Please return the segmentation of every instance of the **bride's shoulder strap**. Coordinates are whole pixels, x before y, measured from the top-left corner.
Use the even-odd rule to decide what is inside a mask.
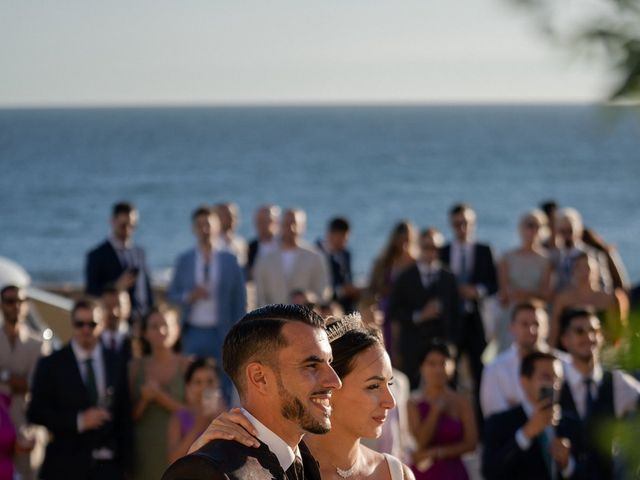
[[[391,475],[391,480],[403,480],[404,476],[403,471],[403,465],[401,461],[397,458],[391,455],[385,453],[384,455],[387,461]]]

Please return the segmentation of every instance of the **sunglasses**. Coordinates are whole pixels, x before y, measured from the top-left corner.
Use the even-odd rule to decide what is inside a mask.
[[[83,328],[84,327],[88,327],[92,330],[95,329],[98,324],[94,321],[88,321],[74,320],[73,322],[73,326],[77,329]]]
[[[29,300],[26,298],[5,298],[7,299],[2,299],[2,303],[9,305],[13,305],[21,303],[24,303]]]
[[[530,222],[526,222],[525,224],[524,222],[524,227],[528,228],[529,229],[539,229],[540,227],[540,225],[536,223]]]
[[[601,329],[589,328],[578,327],[574,327],[571,329],[575,334],[580,335],[586,335],[592,333],[599,333]]]
[[[453,227],[458,228],[469,225],[467,224],[469,223],[465,220],[461,221],[456,221],[452,222]]]

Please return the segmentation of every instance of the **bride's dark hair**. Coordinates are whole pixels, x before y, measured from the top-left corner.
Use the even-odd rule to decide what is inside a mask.
[[[358,315],[351,315],[331,323],[328,327],[329,331],[333,327],[338,330],[343,325],[349,324],[339,336],[332,340],[330,339],[333,357],[331,365],[338,376],[342,379],[354,370],[355,360],[358,355],[369,348],[378,345],[383,346],[383,338],[378,328],[366,326],[360,319]]]

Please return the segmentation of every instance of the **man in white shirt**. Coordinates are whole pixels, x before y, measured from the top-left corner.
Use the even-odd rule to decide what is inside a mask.
[[[43,343],[40,337],[26,325],[26,321],[28,314],[28,300],[25,290],[15,285],[6,285],[0,292],[0,305],[4,322],[0,331],[0,392],[10,396],[11,401],[10,410],[11,419],[18,434],[18,445],[20,449],[14,457],[14,463],[17,471],[24,480],[34,479],[35,472],[31,465],[30,453],[33,446],[33,440],[25,438],[21,433],[22,428],[26,425],[26,400],[30,391],[32,375],[37,362],[43,350]]]
[[[247,262],[247,251],[248,249],[246,240],[236,233],[238,224],[239,212],[238,204],[232,203],[220,203],[215,206],[215,210],[220,220],[220,233],[219,237],[221,249],[229,252],[235,255],[240,266],[244,268]]]
[[[300,209],[288,209],[283,215],[279,248],[271,253],[261,256],[256,263],[254,270],[254,278],[256,289],[256,305],[260,306],[288,302],[292,291],[296,290],[309,291],[316,295],[319,303],[324,303],[330,299],[330,284],[327,263],[323,255],[313,248],[304,243],[303,238],[306,225],[306,214]]]
[[[113,359],[113,353],[103,347],[98,340],[102,327],[102,312],[93,301],[83,300],[76,301],[71,313],[73,335],[69,344],[48,357],[43,357],[37,365],[33,380],[32,397],[27,416],[31,422],[47,427],[52,434],[39,477],[44,480],[64,478],[70,480],[105,479],[121,479],[130,464],[131,442],[131,409],[125,368]]]
[[[213,440],[192,454],[182,458],[173,464],[163,476],[163,480],[227,480],[285,478],[289,480],[321,480],[317,464],[301,440],[305,432],[320,434],[328,432],[331,427],[330,415],[331,411],[330,402],[332,391],[341,387],[341,382],[331,366],[332,354],[322,318],[311,310],[295,305],[270,305],[249,313],[231,329],[224,343],[223,366],[239,392],[241,403],[259,442],[256,448],[230,440]]]
[[[542,351],[547,352],[551,350],[544,340],[547,336],[548,330],[548,315],[540,304],[533,302],[523,302],[514,307],[511,314],[510,330],[514,340],[510,348],[497,356],[492,363],[486,366],[482,378],[480,394],[480,400],[483,416],[487,418],[494,414],[511,408],[521,403],[523,399],[523,394],[520,383],[520,363],[524,357],[534,351]]]
[[[640,383],[629,375],[619,370],[606,370],[600,362],[600,353],[603,343],[603,339],[600,322],[593,312],[583,309],[566,311],[561,318],[561,342],[570,354],[570,362],[566,369],[565,381],[561,393],[561,403],[564,414],[572,416],[581,426],[581,441],[576,447],[580,450],[578,461],[586,464],[585,470],[594,474],[587,478],[600,479],[612,478],[614,461],[612,453],[614,438],[602,434],[602,427],[617,419],[621,419],[638,411],[638,404],[640,397]],[[609,442],[609,449],[602,449],[603,442]]]
[[[270,204],[260,206],[255,212],[254,221],[256,236],[249,244],[246,271],[246,276],[247,280],[253,280],[253,269],[258,258],[273,251],[277,250],[278,246],[277,233],[278,235],[281,210],[278,206]]]
[[[204,357],[213,357],[220,363],[222,343],[229,329],[246,313],[246,290],[242,271],[235,255],[227,251],[220,250],[217,243],[220,227],[218,215],[210,207],[202,206],[195,209],[191,216],[193,233],[196,239],[196,246],[183,253],[178,257],[167,294],[169,300],[183,309],[181,317],[183,348],[184,353]],[[230,383],[223,379],[223,387],[226,396],[230,394]]]

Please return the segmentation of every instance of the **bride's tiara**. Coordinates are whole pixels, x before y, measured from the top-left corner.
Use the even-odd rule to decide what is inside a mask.
[[[329,318],[330,322],[326,327],[326,331],[330,343],[344,335],[349,331],[363,328],[363,323],[359,313],[352,313],[343,317],[335,319],[335,317]]]

